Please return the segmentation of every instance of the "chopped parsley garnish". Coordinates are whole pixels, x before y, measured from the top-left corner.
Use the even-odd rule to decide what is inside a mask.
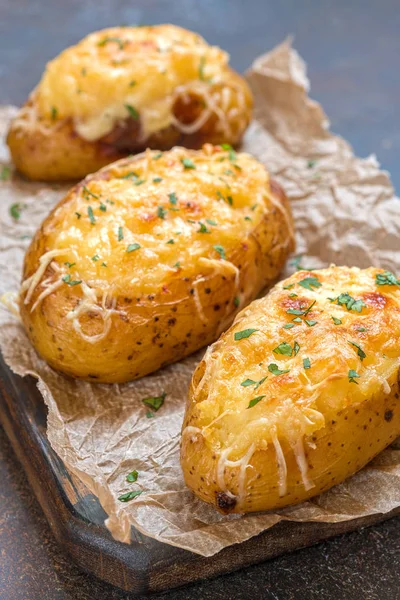
[[[297,297],[299,296],[295,293],[292,293],[288,295],[290,296],[288,297],[293,298]]]
[[[62,281],[70,286],[74,286],[79,284],[83,281],[79,280],[71,280],[71,276],[72,275],[68,274],[62,277]]]
[[[73,268],[71,267],[75,266],[76,263],[65,262],[64,264],[69,268]]]
[[[56,107],[54,106],[52,106],[51,111],[51,120],[54,121],[57,119],[58,111]]]
[[[119,45],[119,49],[123,50],[125,43],[125,41],[118,37],[114,37],[108,36],[98,42],[98,46],[104,46],[108,43],[109,43],[113,42],[118,44]]]
[[[107,208],[105,204],[101,202],[100,203],[99,209],[103,212],[106,212],[107,210]]]
[[[288,356],[292,356],[293,350],[290,344],[286,342],[283,342],[277,346],[273,351],[274,353]]]
[[[174,268],[179,268],[177,269],[181,268],[180,262],[179,261],[175,263]]]
[[[300,286],[313,292],[313,288],[318,288],[322,286],[320,282],[317,277],[306,277],[306,278],[298,282]]]
[[[173,192],[169,194],[168,193],[169,201],[172,205],[176,205],[178,200],[176,194]]]
[[[141,248],[140,244],[136,243],[132,243],[128,245],[127,248],[126,252],[129,253],[130,253],[137,250]]]
[[[244,220],[248,221],[252,221],[252,220],[249,216],[245,216],[244,219]]]
[[[300,315],[305,316],[309,313],[312,307],[313,307],[316,302],[317,301],[313,301],[308,308],[304,309],[294,309],[290,308],[286,311],[288,314],[292,314],[300,316]]]
[[[127,475],[126,480],[129,483],[133,483],[137,481],[138,477],[138,472],[139,471],[135,470],[133,471]]]
[[[268,371],[274,375],[278,376],[279,375],[287,373],[291,370],[287,369],[289,370],[280,370],[276,364],[272,363],[268,366]]]
[[[361,332],[369,331],[368,330],[368,329],[364,327],[360,327],[356,329],[356,331]]]
[[[308,357],[303,359],[303,365],[304,369],[310,369],[311,367],[311,363],[309,358]]]
[[[156,183],[158,183],[162,181],[163,179],[160,177],[155,177],[154,179],[153,177],[153,182]]]
[[[251,400],[250,400],[249,404],[247,408],[251,408],[254,406],[264,398],[266,397],[265,395],[261,395],[256,397]]]
[[[224,248],[220,245],[216,245],[214,246],[213,246],[216,251],[220,256],[223,260],[226,260],[226,256]]]
[[[137,110],[131,105],[130,104],[126,104],[124,105],[128,112],[130,116],[131,117],[136,120],[140,119],[139,118],[139,114]]]
[[[142,403],[152,408],[153,410],[158,411],[163,404],[166,396],[167,395],[164,391],[160,396],[154,397],[149,397],[142,399]]]
[[[229,160],[232,162],[235,162],[237,158],[236,153],[230,144],[222,144],[222,148],[227,151],[228,151],[229,156]]]
[[[95,255],[91,258],[92,261],[97,262],[100,258],[97,254]]]
[[[160,152],[156,153],[153,157],[152,156],[153,160],[157,160],[161,158],[163,154],[162,152]]]
[[[80,219],[81,218],[81,214],[79,212],[75,212],[75,214],[77,217],[77,219]]]
[[[136,186],[143,185],[141,184],[145,183],[146,180],[144,179],[139,179],[135,181],[134,180],[134,185]]]
[[[89,218],[90,221],[92,225],[94,225],[96,221],[94,216],[92,207],[90,206],[88,206],[87,210]]]
[[[299,345],[296,340],[294,343],[293,352],[295,357],[298,353],[300,349],[300,345]]]
[[[139,176],[136,172],[132,171],[131,171],[126,174],[120,177],[122,179],[131,179],[129,178],[138,179],[139,177]]]
[[[335,325],[341,325],[342,323],[343,322],[339,319],[333,316],[331,317]]]
[[[227,196],[227,200],[230,206],[233,206],[233,200],[232,196]]]
[[[175,242],[176,241],[172,238],[170,239],[165,243],[170,244],[174,244]]]
[[[328,298],[331,303],[336,303],[341,306],[345,305],[348,311],[352,310],[360,313],[363,310],[361,309],[367,305],[361,300],[356,300],[347,293],[342,293],[336,298]]]
[[[357,378],[361,378],[360,377],[355,370],[349,370],[348,374],[349,382],[350,383],[354,383],[358,385],[358,382],[354,380]]]
[[[314,320],[309,320],[305,319],[305,324],[306,322],[307,326],[312,327],[318,322]]]
[[[307,167],[311,169],[312,168],[314,167],[317,161],[312,159],[307,161]]]
[[[107,264],[104,262],[102,262],[101,266],[103,267],[107,267]]]
[[[282,327],[285,329],[290,329],[294,327],[295,326],[294,323],[287,323]]]
[[[22,211],[25,207],[26,206],[20,203],[16,203],[11,205],[9,210],[10,214],[15,220],[19,220]]]
[[[206,219],[206,222],[212,226],[216,226],[218,225],[217,222],[211,219]]]
[[[237,296],[236,296],[233,301],[235,307],[238,307],[240,303],[240,298]]]
[[[376,279],[375,281],[376,285],[380,286],[384,285],[395,286],[400,286],[400,280],[398,280],[394,274],[388,271],[383,272],[385,273],[380,273],[376,275]]]
[[[357,349],[357,353],[361,360],[362,361],[366,356],[365,352],[363,350],[360,345],[355,342],[348,340],[348,343],[355,347]]]
[[[122,241],[124,238],[123,228],[121,225],[118,229],[118,241]]]
[[[204,72],[204,68],[206,63],[206,59],[203,55],[200,59],[199,67],[198,71],[199,77],[199,79],[205,81]]]
[[[152,411],[147,411],[146,413],[146,417],[149,418],[153,418],[155,416],[154,413],[150,412]]]
[[[5,181],[9,179],[11,171],[9,166],[3,165],[0,171],[0,179],[1,181]]]
[[[297,317],[293,319],[293,322],[296,323],[302,323],[302,319],[299,317]]]
[[[211,232],[204,223],[200,222],[199,221],[200,229],[197,231],[200,233],[211,233]]]
[[[96,194],[92,192],[85,186],[83,186],[82,191],[82,193],[85,199],[88,200],[92,197],[96,199],[99,199],[99,195]]]
[[[248,378],[249,379],[244,380],[240,385],[244,387],[247,387],[252,385],[256,385],[257,382],[253,380]]]
[[[157,209],[157,216],[162,219],[165,219],[165,217],[167,213],[167,211],[164,207],[160,206]]]
[[[239,340],[248,338],[254,333],[258,331],[258,329],[249,328],[238,332],[235,332],[234,337],[235,341],[239,341]]]
[[[294,284],[289,284],[285,286],[283,286],[283,289],[290,289],[294,287]]]
[[[182,163],[185,169],[196,169],[196,167],[190,158],[184,158],[182,160],[181,158],[181,163]]]
[[[128,492],[120,496],[119,496],[118,500],[122,502],[128,502],[132,500],[143,493],[143,490],[137,490],[129,492]]]

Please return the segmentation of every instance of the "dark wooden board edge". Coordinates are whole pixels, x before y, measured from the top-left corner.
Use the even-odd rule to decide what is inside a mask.
[[[42,440],[35,425],[34,404],[42,401],[33,377],[21,378],[12,373],[0,357],[0,420],[58,542],[80,568],[121,589],[139,594],[169,589],[236,570],[316,543],[331,537],[379,522],[400,514],[400,508],[386,514],[380,514],[338,523],[302,523],[282,521],[269,530],[242,543],[231,546],[208,558],[152,540],[147,543],[132,542],[129,546],[114,540],[104,526],[92,523],[76,511],[56,477],[54,465],[59,459],[46,440]]]

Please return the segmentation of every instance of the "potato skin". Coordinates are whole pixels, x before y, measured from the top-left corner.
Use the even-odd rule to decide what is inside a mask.
[[[129,154],[141,152],[148,148],[166,150],[179,145],[198,150],[206,142],[214,144],[238,144],[251,118],[252,96],[246,81],[228,66],[226,53],[215,47],[208,46],[202,38],[191,32],[171,25],[138,28],[130,27],[114,28],[93,33],[74,47],[69,48],[48,64],[41,81],[10,125],[7,141],[14,162],[18,170],[30,179],[48,181],[77,180]],[[107,132],[99,129],[99,134],[87,137],[79,127],[80,122],[87,122],[97,114],[118,109]],[[166,96],[171,97],[168,115],[148,131],[145,115],[154,98],[156,114],[160,109],[164,87]],[[200,118],[204,110],[210,110],[208,117],[192,132],[189,126]],[[154,89],[136,97],[135,91],[148,86],[148,81],[152,82]],[[133,103],[136,112],[133,117],[124,107]],[[167,85],[164,73],[171,71],[171,83]],[[159,63],[155,72],[145,70],[153,68],[155,59]],[[160,53],[156,47],[163,44],[167,50]],[[209,70],[210,77],[204,75],[204,69]],[[128,79],[124,88],[119,82]],[[105,97],[99,102],[103,88]],[[108,87],[110,100],[107,105]],[[182,46],[186,53],[182,55]],[[115,84],[112,76],[115,72]]]
[[[232,321],[238,310],[256,296],[261,289],[275,280],[293,246],[291,215],[285,195],[276,183],[270,183],[264,167],[249,155],[236,154],[234,163],[230,162],[231,151],[207,145],[200,152],[177,148],[163,154],[152,152],[122,160],[90,176],[73,188],[48,216],[35,236],[26,255],[20,299],[20,312],[27,334],[39,354],[54,368],[70,376],[97,382],[115,383],[135,379],[182,358],[214,340]],[[96,302],[74,321],[74,311],[79,311],[85,301],[84,284],[96,292]],[[43,256],[58,249],[31,292],[30,284]],[[222,182],[219,175],[230,166],[231,174],[229,187]],[[223,199],[226,193],[232,193],[231,203]],[[185,168],[183,160],[189,160],[193,168]],[[131,243],[141,246],[130,251]],[[92,224],[88,215],[90,206],[92,213]],[[47,294],[48,285],[56,289]],[[220,256],[222,247],[226,260]]]
[[[254,302],[238,315],[233,325],[210,349],[208,361],[217,363],[220,367],[210,371],[210,378],[201,385],[207,366],[207,359],[199,364],[192,381],[182,433],[181,461],[186,483],[201,498],[221,511],[238,513],[269,510],[301,502],[331,488],[359,470],[400,434],[399,350],[398,346],[400,289],[398,285],[376,285],[376,277],[383,270],[373,268],[365,270],[332,267],[324,270],[298,273],[277,285],[266,298]],[[364,301],[360,312],[326,299],[337,298],[342,293]],[[295,356],[286,356],[272,352],[279,339],[293,345],[296,340],[300,347]],[[253,334],[246,340],[232,342],[234,332],[257,326],[263,334]],[[252,384],[235,393],[235,387],[249,376],[254,382],[261,380],[256,371],[269,376],[256,390]],[[306,290],[298,284],[307,277],[315,277],[322,286]],[[286,313],[288,309],[300,310],[309,306],[316,299],[316,303],[305,317]],[[281,327],[294,318],[301,318],[302,322],[286,330]],[[266,368],[268,364],[275,363],[283,373],[275,375]],[[262,395],[261,401],[248,409],[249,400]],[[241,343],[244,363],[233,348]],[[303,358],[309,358],[311,366],[306,370],[303,366]],[[307,318],[316,324],[308,326],[303,322]],[[233,464],[244,456],[248,457],[240,464]],[[357,372],[351,383],[350,370]]]

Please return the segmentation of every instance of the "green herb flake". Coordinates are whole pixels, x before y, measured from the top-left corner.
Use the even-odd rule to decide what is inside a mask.
[[[339,319],[333,316],[331,317],[335,325],[340,325],[342,324],[342,320]]]
[[[165,243],[170,244],[174,244],[175,242],[176,241],[172,238],[170,239]]]
[[[15,203],[10,206],[9,211],[10,215],[16,220],[19,220],[21,215],[22,210],[25,208],[25,205],[24,205],[20,203]]]
[[[294,327],[296,325],[293,323],[287,323],[282,327],[285,329],[290,329]]]
[[[252,220],[249,216],[245,216],[244,219],[246,221],[252,221]]]
[[[299,345],[296,340],[294,343],[293,352],[295,357],[298,353],[300,349],[300,345]]]
[[[158,160],[162,157],[163,153],[164,152],[159,152],[154,155],[153,155],[152,159],[154,160]]]
[[[261,395],[256,397],[251,400],[250,400],[249,404],[247,408],[251,408],[257,404],[264,398],[266,397],[265,395]]]
[[[146,417],[149,418],[153,418],[155,416],[154,413],[150,412],[152,411],[147,411],[146,413]]]
[[[11,170],[9,166],[3,165],[0,170],[0,180],[2,181],[6,181],[10,178]]]
[[[278,376],[279,375],[287,373],[291,370],[287,369],[289,370],[280,370],[276,364],[272,363],[268,365],[268,371],[274,375]]]
[[[54,106],[52,106],[51,111],[51,120],[54,121],[56,120],[58,115],[58,111],[56,107]]]
[[[92,261],[97,262],[100,258],[97,254],[95,255],[91,258]]]
[[[293,314],[297,316],[304,315],[302,316],[306,316],[310,311],[316,302],[317,301],[313,301],[307,309],[293,309],[291,308],[286,311],[289,314]]]
[[[302,319],[299,317],[295,317],[293,320],[294,323],[302,323]]]
[[[307,168],[311,169],[312,168],[315,166],[317,161],[313,159],[307,161]]]
[[[113,42],[118,44],[120,50],[124,49],[125,41],[118,37],[114,37],[108,36],[99,41],[97,45],[101,47]]]
[[[356,300],[347,293],[342,293],[336,298],[328,298],[331,303],[336,303],[341,306],[346,306],[348,311],[354,310],[353,311],[361,313],[362,308],[366,306],[362,300]]]
[[[89,200],[91,196],[92,197],[96,199],[99,199],[99,195],[96,194],[90,191],[87,187],[88,186],[83,186],[82,190],[82,194],[85,199],[85,200]]]
[[[244,387],[247,387],[252,385],[256,385],[257,383],[257,382],[253,380],[248,378],[249,379],[244,380],[240,385]]]
[[[196,167],[192,160],[188,158],[184,158],[180,160],[186,170],[191,169],[196,169]]]
[[[356,331],[360,332],[364,332],[368,331],[368,329],[364,327],[359,327],[355,329],[357,330]]]
[[[227,200],[230,206],[233,206],[233,200],[232,196],[227,196]]]
[[[211,232],[204,223],[200,222],[199,221],[200,229],[197,231],[200,233],[211,233]]]
[[[139,114],[137,110],[131,105],[130,104],[126,104],[124,105],[128,112],[130,117],[131,117],[135,120],[138,120],[139,118]]]
[[[237,296],[236,296],[233,301],[235,307],[238,307],[240,304],[240,298]]]
[[[138,472],[139,471],[135,470],[133,471],[127,475],[126,480],[129,483],[133,483],[137,481],[138,477]]]
[[[107,267],[107,264],[104,262],[102,262],[101,267]]]
[[[306,277],[306,278],[298,282],[300,286],[313,292],[313,288],[318,288],[322,286],[320,282],[317,277]]]
[[[292,356],[293,350],[290,344],[286,342],[283,342],[277,346],[273,351],[274,353],[283,355],[288,356]]]
[[[65,262],[64,264],[69,268],[71,268],[77,264],[75,263]]]
[[[400,286],[400,280],[398,280],[394,274],[388,271],[385,271],[385,272],[377,274],[376,277],[375,281],[376,285],[381,286],[385,285],[392,286]]]
[[[299,296],[295,293],[293,293],[289,294],[290,299],[291,298],[295,298]]]
[[[161,219],[165,219],[166,215],[167,215],[167,211],[164,207],[160,206],[157,209],[157,216]]]
[[[70,286],[73,286],[81,284],[83,282],[80,280],[72,280],[70,274],[66,274],[68,275],[63,276],[62,279],[63,282]]]
[[[143,493],[143,490],[137,490],[129,492],[128,492],[120,496],[119,496],[118,500],[125,503],[130,501],[137,497]]]
[[[206,219],[206,221],[209,225],[213,226],[217,226],[218,225],[217,222],[211,219]]]
[[[355,342],[348,340],[348,343],[355,347],[357,349],[357,353],[361,360],[362,361],[366,356],[365,352],[363,350],[359,344]]]
[[[149,397],[142,399],[142,403],[156,411],[158,411],[163,404],[167,394],[164,391],[160,396],[154,397]]]
[[[90,221],[92,225],[94,225],[96,221],[94,216],[92,207],[90,206],[88,206],[87,210],[89,218]]]
[[[81,218],[81,214],[79,212],[75,212],[75,214],[77,217],[77,219],[80,219]]]
[[[288,290],[286,289],[291,289],[293,288],[295,284],[289,284],[285,286],[283,286],[283,289]]]
[[[153,183],[159,183],[163,181],[164,180],[160,177],[156,177],[154,178],[153,179]]]
[[[206,60],[205,56],[202,56],[200,59],[199,67],[198,69],[199,79],[203,81],[205,81],[204,70],[206,62]]]
[[[238,332],[235,332],[234,336],[234,340],[237,341],[248,338],[254,333],[258,331],[258,329],[249,328]]]
[[[104,203],[100,202],[100,204],[99,208],[102,212],[106,212],[107,211],[107,207]]]
[[[308,357],[303,359],[303,365],[304,369],[310,369],[311,367],[311,362],[309,358]]]
[[[177,203],[178,199],[175,193],[173,192],[169,194],[168,193],[169,201],[170,203],[175,206]]]
[[[226,260],[226,256],[224,248],[220,245],[214,245],[213,247],[219,255],[220,255],[221,259]]]
[[[354,383],[358,385],[358,382],[354,380],[357,378],[361,378],[360,377],[355,370],[349,370],[348,374],[349,382],[350,383]]]
[[[173,267],[179,269],[181,268],[181,265],[179,261],[178,262],[177,261]]]
[[[118,241],[122,241],[124,238],[123,228],[121,225],[118,229]]]
[[[130,253],[137,250],[141,248],[141,245],[137,243],[132,243],[128,245],[126,251],[128,253]]]
[[[305,319],[305,324],[306,322],[307,326],[312,327],[316,325],[317,323],[317,321],[313,320],[309,320]]]

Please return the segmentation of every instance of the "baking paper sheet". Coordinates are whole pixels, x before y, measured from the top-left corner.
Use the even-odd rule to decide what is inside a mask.
[[[0,312],[0,344],[6,363],[19,375],[32,374],[38,378],[38,386],[48,407],[48,436],[53,447],[69,469],[76,473],[98,498],[108,515],[107,526],[116,539],[129,543],[132,525],[141,532],[160,541],[187,549],[204,556],[211,556],[230,544],[241,542],[272,526],[282,519],[335,522],[377,513],[386,513],[400,505],[400,444],[393,445],[355,476],[313,500],[272,513],[224,516],[194,497],[185,487],[179,463],[180,432],[188,385],[194,368],[202,353],[135,382],[122,385],[99,385],[68,379],[56,373],[41,360],[30,345],[17,318],[1,307]],[[329,132],[327,119],[320,105],[309,99],[305,63],[286,42],[255,61],[247,76],[255,95],[255,119],[246,136],[244,148],[260,159],[284,188],[291,200],[297,231],[297,250],[307,256],[303,260],[307,267],[322,266],[332,263],[367,267],[373,264],[400,273],[400,201],[395,197],[388,175],[380,170],[375,158],[357,159],[347,142]],[[11,168],[11,177],[0,183],[0,293],[18,290],[24,253],[36,228],[65,191],[66,187],[33,183],[22,180]],[[9,165],[4,136],[15,108],[0,108],[0,163]],[[147,408],[140,402],[145,396],[159,395],[164,390],[167,394],[164,405],[153,418],[146,418]],[[117,499],[122,493],[140,488],[144,493],[129,503],[122,503]],[[9,213],[10,206],[16,202],[22,206],[20,219],[16,221]],[[133,470],[139,471],[138,483],[126,484],[126,475]],[[7,179],[7,171],[0,166],[0,173]]]

